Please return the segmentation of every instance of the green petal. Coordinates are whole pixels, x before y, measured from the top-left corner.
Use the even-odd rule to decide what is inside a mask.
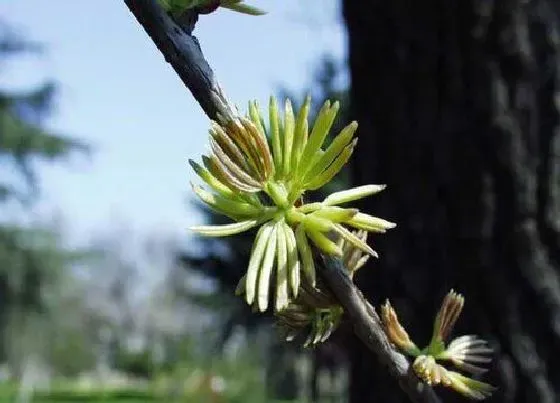
[[[308,133],[308,117],[310,106],[311,100],[310,96],[307,96],[298,113],[297,118],[296,124],[294,132],[294,139],[293,143],[291,161],[291,165],[292,171],[296,172],[300,159],[301,155],[303,151],[303,147],[306,145]]]
[[[288,194],[284,186],[281,182],[277,183],[270,181],[265,184],[264,190],[276,205],[283,208],[288,208]]]
[[[354,139],[351,143],[347,145],[331,165],[327,169],[317,176],[306,176],[304,181],[305,185],[304,186],[306,189],[315,190],[323,186],[327,183],[331,181],[335,175],[339,173],[342,168],[348,161],[353,152],[354,148],[356,145],[358,139]]]
[[[300,282],[300,263],[298,258],[297,245],[296,239],[293,231],[287,224],[284,228],[285,232],[288,257],[288,272],[290,284],[291,292],[295,299],[298,295],[299,288]]]
[[[365,230],[369,232],[373,232],[384,233],[387,229],[391,229],[396,227],[395,223],[389,221],[363,213],[358,213],[350,220],[346,223],[356,228]]]
[[[307,176],[312,178],[324,171],[327,167],[331,165],[335,159],[344,149],[350,142],[358,126],[357,122],[354,121],[344,128],[335,138],[327,149],[318,160],[318,161],[311,166],[311,170],[308,172]]]
[[[222,3],[221,6],[243,14],[255,16],[259,16],[267,14],[266,13],[266,12],[258,8],[239,2],[235,2],[237,3]]]
[[[234,198],[235,196],[234,192],[230,188],[215,177],[209,170],[193,161],[189,159],[189,163],[197,175],[207,184],[214,190],[223,195],[227,197]]]
[[[246,300],[249,305],[252,305],[254,301],[257,288],[257,281],[259,272],[269,238],[273,228],[274,224],[270,222],[263,225],[257,233],[253,246],[246,276]]]
[[[294,135],[294,116],[292,107],[291,103],[288,98],[285,103],[284,120],[284,143],[283,168],[283,172],[287,175],[291,173],[291,158]]]
[[[312,157],[310,162],[309,163],[309,167],[313,167],[317,165],[317,163],[321,160],[325,153],[326,152],[321,149],[318,149]],[[299,171],[301,176],[308,176],[308,172],[304,175],[298,170]]]
[[[306,225],[306,233],[316,246],[324,252],[329,255],[333,256],[342,257],[342,251],[339,246],[322,233],[313,229],[308,229]]]
[[[336,232],[338,232],[341,236],[355,247],[365,252],[374,257],[378,257],[377,253],[363,241],[356,236],[351,232],[339,224],[335,224],[334,228]]]
[[[300,166],[298,168],[298,175],[304,176],[307,172],[310,166],[311,159],[320,148],[329,132],[339,108],[339,103],[335,102],[331,108],[330,101],[327,100],[321,109],[316,119],[310,136],[302,154]]]
[[[266,136],[266,134],[260,111],[258,105],[257,101],[250,101],[249,104],[249,115],[252,121],[263,136]]]
[[[308,242],[307,237],[305,233],[304,225],[300,224],[297,228],[295,234],[297,242],[297,246],[302,260],[303,271],[307,278],[310,282],[313,287],[316,283],[316,275],[314,262],[312,252]]]
[[[282,161],[283,157],[282,142],[281,142],[279,126],[278,108],[276,100],[274,97],[270,97],[269,106],[270,133],[273,152],[273,157],[275,165],[277,175],[281,175],[283,166]]]
[[[289,302],[288,289],[288,260],[287,262],[288,248],[285,229],[277,231],[277,266],[276,289],[276,294],[275,307],[276,313],[287,307]],[[283,223],[283,227],[288,225]]]
[[[312,213],[313,216],[321,217],[329,220],[335,223],[345,222],[353,218],[359,211],[356,209],[350,209],[342,208],[334,206],[326,206]]]
[[[241,217],[258,217],[262,214],[262,209],[250,204],[230,199],[220,195],[211,193],[206,191],[199,186],[191,184],[194,192],[201,200],[214,210],[236,220],[237,220]]]
[[[258,292],[257,290],[258,298],[257,303],[260,311],[263,312],[268,308],[270,285],[270,281],[274,264],[274,260],[276,252],[277,234],[281,228],[277,222],[274,227],[267,242],[267,246],[262,265],[259,271]]]
[[[313,230],[319,232],[327,232],[333,230],[334,223],[328,219],[317,216],[315,212],[306,216],[303,222],[305,226],[306,230]]]
[[[221,225],[199,226],[194,226],[189,229],[200,234],[204,236],[215,237],[221,237],[233,235],[241,233],[250,229],[258,225],[260,220],[249,220],[245,221],[239,222],[234,223]]]
[[[240,189],[233,183],[231,181],[231,174],[225,174],[220,167],[218,167],[214,159],[217,157],[213,156],[209,157],[202,154],[202,160],[205,168],[219,181],[224,184],[232,190],[236,194],[245,194],[245,192],[239,192]]]
[[[323,204],[319,202],[313,202],[315,203],[311,203],[305,204],[297,208],[297,211],[303,213],[310,213],[320,209],[323,208]]]
[[[361,199],[374,194],[378,193],[382,191],[386,188],[386,185],[378,185],[373,184],[369,185],[365,185],[342,191],[333,193],[323,200],[323,204],[330,205],[337,205],[342,204]]]

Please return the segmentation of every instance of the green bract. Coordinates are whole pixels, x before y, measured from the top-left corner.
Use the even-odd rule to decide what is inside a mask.
[[[492,351],[487,342],[473,335],[460,336],[446,346],[445,341],[450,334],[462,310],[464,303],[464,297],[451,290],[444,299],[441,307],[434,321],[434,329],[431,341],[427,347],[421,350],[411,341],[407,333],[398,320],[396,313],[388,300],[381,310],[381,315],[386,333],[390,341],[402,351],[416,358],[413,364],[413,368],[417,375],[427,383],[435,385],[441,384],[451,388],[472,399],[481,400],[491,395],[495,388],[488,384],[465,376],[458,372],[449,370],[437,362],[439,361],[450,362],[460,369],[475,375],[479,375],[487,371],[479,365],[490,363]]]
[[[225,225],[192,227],[194,231],[206,236],[226,236],[236,234],[261,225],[255,239],[247,272],[242,281],[246,302],[264,312],[269,307],[270,289],[275,286],[274,308],[277,312],[285,308],[297,295],[303,275],[314,286],[316,276],[311,244],[326,254],[341,257],[344,251],[335,240],[343,239],[354,247],[372,256],[377,256],[362,238],[351,232],[348,227],[371,232],[382,232],[395,227],[394,223],[362,213],[356,209],[339,206],[382,191],[384,185],[367,185],[331,194],[322,202],[303,204],[303,196],[306,191],[318,189],[330,181],[340,171],[351,155],[357,141],[354,136],[358,123],[352,122],[341,131],[327,147],[323,146],[332,126],[339,107],[338,103],[325,102],[313,124],[309,126],[308,117],[311,102],[309,96],[295,114],[290,101],[286,101],[282,114],[274,97],[270,101],[267,127],[255,101],[250,103],[248,116],[212,123],[210,131],[210,155],[202,157],[202,165],[189,161],[195,171],[212,191],[208,191],[198,186],[192,186],[198,197],[212,209],[231,218],[235,222]]]

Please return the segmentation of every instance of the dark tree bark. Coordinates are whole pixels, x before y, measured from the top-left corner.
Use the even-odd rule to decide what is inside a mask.
[[[466,295],[466,306],[455,333],[476,333],[491,341],[497,352],[491,371],[485,378],[499,388],[490,402],[560,402],[560,146],[558,100],[558,26],[555,1],[488,0],[462,1],[344,0],[344,14],[348,28],[353,110],[360,125],[360,138],[353,164],[355,184],[388,183],[386,192],[359,207],[399,223],[390,234],[372,240],[382,257],[358,274],[358,284],[375,305],[389,296],[415,341],[421,344],[429,339],[434,314],[445,293],[452,287]],[[405,395],[361,343],[352,341],[351,403],[407,401]],[[443,402],[464,401],[458,395],[442,391]]]

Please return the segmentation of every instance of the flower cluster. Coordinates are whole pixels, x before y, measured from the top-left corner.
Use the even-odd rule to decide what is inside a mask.
[[[450,334],[462,310],[464,303],[464,297],[451,290],[444,299],[441,307],[435,319],[432,338],[429,345],[421,350],[412,342],[406,331],[400,323],[394,310],[388,301],[381,307],[381,317],[389,340],[403,352],[415,358],[413,368],[416,374],[427,383],[431,385],[441,384],[475,400],[482,400],[490,396],[495,388],[488,384],[465,376],[458,372],[449,370],[437,362],[450,362],[460,369],[475,375],[482,374],[487,371],[479,364],[488,364],[491,360],[492,351],[487,342],[473,335],[460,336],[446,346],[445,341]]]
[[[227,8],[240,13],[251,15],[263,15],[264,11],[252,6],[246,4],[241,0],[159,0],[160,3],[166,11],[173,15],[179,15],[189,9],[197,9],[200,14],[207,14],[214,11],[219,7]]]
[[[371,256],[377,256],[363,238],[352,232],[348,227],[371,232],[382,232],[395,227],[394,223],[360,212],[356,209],[340,207],[345,204],[382,191],[384,185],[367,185],[331,194],[321,202],[305,204],[303,198],[305,191],[319,189],[334,178],[351,156],[358,139],[354,138],[357,122],[350,123],[323,149],[323,144],[329,133],[339,108],[338,102],[325,101],[311,128],[308,121],[311,100],[308,96],[298,112],[294,113],[291,102],[286,101],[282,117],[274,97],[270,101],[267,127],[255,101],[250,103],[248,116],[212,122],[210,133],[211,154],[202,158],[203,165],[190,161],[196,173],[211,188],[210,192],[199,186],[193,186],[194,191],[202,201],[214,210],[231,218],[234,223],[224,225],[192,227],[194,231],[206,236],[229,236],[260,226],[255,238],[247,271],[240,286],[247,302],[261,311],[267,310],[270,303],[270,290],[274,288],[274,309],[278,312],[288,307],[289,303],[298,297],[303,276],[312,287],[316,285],[315,265],[312,250],[313,245],[325,254],[342,258],[344,253],[338,238]]]
[[[319,277],[315,286],[307,282],[304,277],[301,283],[298,298],[288,304],[288,308],[276,313],[278,327],[285,333],[287,341],[292,341],[299,333],[307,331],[307,337],[303,347],[313,346],[326,340],[338,326],[342,317],[343,309],[329,290],[321,282]],[[343,253],[342,261],[351,279],[355,272],[365,264],[371,255],[365,253],[341,236],[338,243]],[[354,234],[365,243],[367,239],[367,231],[358,231]]]

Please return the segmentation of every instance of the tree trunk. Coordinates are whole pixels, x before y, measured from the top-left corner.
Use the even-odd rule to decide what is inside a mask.
[[[389,297],[414,340],[421,344],[429,339],[434,315],[445,293],[452,287],[466,296],[466,306],[457,326],[457,334],[475,333],[491,341],[497,352],[491,371],[484,377],[499,388],[491,402],[560,402],[560,144],[558,103],[558,20],[554,2],[545,0],[411,1],[394,0],[344,1],[344,15],[348,28],[353,110],[360,125],[359,142],[352,167],[355,184],[387,183],[386,193],[371,199],[361,209],[398,222],[398,227],[387,235],[372,240],[381,257],[359,273],[357,283],[375,305]],[[349,343],[352,361],[351,402],[404,402],[407,398],[359,342]],[[439,390],[445,402],[465,401],[455,394]]]

